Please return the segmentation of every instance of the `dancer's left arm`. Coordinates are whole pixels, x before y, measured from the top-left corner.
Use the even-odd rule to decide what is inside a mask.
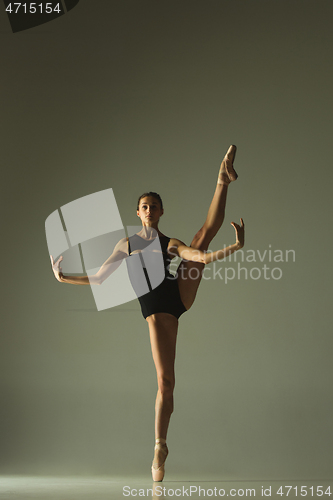
[[[240,225],[233,222],[230,224],[234,227],[236,235],[236,242],[233,244],[223,249],[208,253],[185,245],[182,241],[172,238],[169,245],[169,253],[174,256],[178,256],[188,261],[199,262],[206,264],[217,260],[221,260],[230,255],[244,246],[244,241],[245,227],[242,217],[240,220]]]

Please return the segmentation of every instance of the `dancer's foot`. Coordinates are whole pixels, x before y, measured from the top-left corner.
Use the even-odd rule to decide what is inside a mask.
[[[228,150],[223,160],[221,165],[217,183],[222,184],[229,185],[231,182],[236,180],[238,176],[233,167],[233,162],[235,157],[236,151],[236,146],[231,145]]]
[[[164,476],[164,464],[168,454],[168,449],[166,444],[166,440],[162,438],[156,439],[154,460],[153,461],[151,471],[152,469],[152,477],[153,481],[162,481]]]

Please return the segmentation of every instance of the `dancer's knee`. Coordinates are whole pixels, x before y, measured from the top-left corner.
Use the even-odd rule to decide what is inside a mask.
[[[162,375],[162,376],[158,377],[158,387],[162,397],[167,399],[172,398],[175,385],[175,381],[173,377],[168,377]]]
[[[207,250],[209,244],[215,235],[216,231],[215,232],[210,228],[205,225],[196,233],[191,243],[191,247],[200,250]]]

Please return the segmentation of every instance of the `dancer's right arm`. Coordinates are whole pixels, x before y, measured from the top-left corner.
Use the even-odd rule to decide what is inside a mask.
[[[72,276],[64,275],[60,266],[61,261],[64,259],[61,255],[55,263],[51,254],[50,258],[51,258],[52,269],[56,278],[59,282],[80,285],[102,284],[120,265],[123,259],[129,255],[126,253],[127,245],[127,239],[125,238],[119,241],[115,247],[113,252],[109,258],[105,261],[97,273],[91,276]]]

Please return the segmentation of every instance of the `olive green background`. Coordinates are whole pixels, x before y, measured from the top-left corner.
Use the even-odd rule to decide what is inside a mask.
[[[146,189],[160,192],[166,208],[159,229],[188,243],[204,221],[224,153],[231,143],[239,146],[235,165],[240,177],[229,189],[225,224],[211,245],[212,250],[234,242],[234,231],[229,222],[244,217],[247,232],[245,250],[295,250],[296,262],[247,262],[247,268],[281,267],[282,279],[235,279],[227,283],[217,276],[202,282],[194,307],[181,318],[177,348],[175,406],[169,430],[168,479],[328,479],[332,477],[332,273],[331,269],[332,239],[332,91],[333,3],[329,0],[168,0],[81,1],[69,14],[47,24],[13,35],[4,12],[1,16],[1,220],[2,224],[1,471],[6,474],[96,474],[149,476],[154,442],[154,402],[157,387],[147,328],[136,301],[97,313],[90,288],[59,284],[52,276],[43,223],[50,213],[70,201],[112,186],[124,225],[137,225],[136,200]],[[238,266],[226,261],[221,268]]]

